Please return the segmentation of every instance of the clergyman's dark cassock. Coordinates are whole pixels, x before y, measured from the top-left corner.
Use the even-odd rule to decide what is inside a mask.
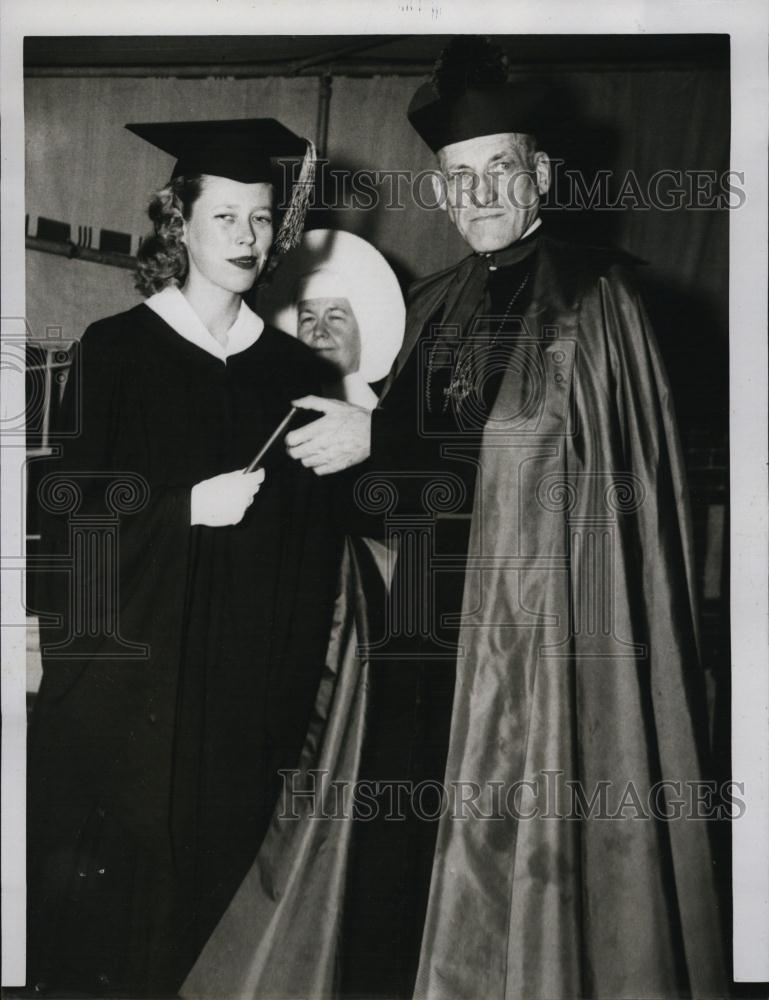
[[[420,657],[430,643],[416,636],[410,678],[405,637],[395,658],[382,659],[382,619],[393,606],[402,570],[396,562],[388,599],[360,539],[348,542],[345,578],[314,719],[287,807],[274,817],[263,848],[183,988],[183,996],[330,996],[347,987],[380,995],[388,989],[429,998],[542,998],[725,995],[724,949],[709,824],[675,808],[676,793],[709,776],[703,680],[698,660],[694,572],[686,485],[668,383],[632,277],[612,252],[564,244],[539,232],[512,264],[508,289],[486,286],[496,305],[511,299],[528,271],[519,324],[502,325],[512,335],[501,345],[496,321],[481,326],[493,351],[507,352],[498,372],[490,371],[489,410],[469,432],[443,424],[442,462],[427,465],[426,379],[440,374],[433,326],[459,316],[465,325],[489,307],[488,299],[459,303],[488,262],[474,255],[418,285],[412,297],[404,345],[373,418],[371,463],[358,469],[356,497],[369,512],[398,519],[394,498],[413,503],[402,483],[423,465],[437,491],[418,494],[433,512],[432,568],[456,566],[462,531],[454,527],[448,562],[441,563],[439,528],[446,514],[470,514],[460,617],[429,641],[457,638],[456,674]],[[382,822],[366,839],[354,810],[341,808],[332,784],[385,774],[387,749],[394,750],[390,782],[439,773],[445,733],[448,739],[444,779],[450,804],[437,823],[393,823],[390,843]],[[608,797],[568,819],[569,801],[547,805],[548,774],[562,791],[576,784],[588,803],[603,788]],[[410,725],[400,719],[398,738],[410,740],[416,756],[406,756],[374,713],[394,718],[410,707]],[[506,799],[523,782],[539,783],[536,799]],[[381,938],[356,928],[354,919],[380,921]],[[463,476],[458,453],[476,455],[477,470]],[[478,789],[469,809],[457,804],[463,789]],[[461,500],[462,484],[472,486],[472,501]],[[366,956],[377,964],[365,984]],[[412,881],[405,888],[399,858]]]

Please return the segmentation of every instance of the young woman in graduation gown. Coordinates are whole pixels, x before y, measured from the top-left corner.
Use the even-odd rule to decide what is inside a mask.
[[[79,344],[66,394],[62,453],[40,490],[49,517],[48,550],[58,571],[49,573],[43,634],[44,674],[31,725],[29,760],[29,983],[40,992],[145,996],[173,995],[253,860],[280,790],[279,770],[296,764],[322,669],[336,584],[337,537],[331,525],[328,486],[276,447],[253,474],[243,471],[298,396],[318,391],[327,375],[313,351],[262,321],[243,301],[274,247],[273,189],[269,155],[294,155],[310,146],[270,119],[130,127],[179,159],[171,181],[150,203],[155,230],[140,256],[138,284],[147,301],[89,327]],[[301,231],[301,208],[294,199],[281,229],[284,247]]]

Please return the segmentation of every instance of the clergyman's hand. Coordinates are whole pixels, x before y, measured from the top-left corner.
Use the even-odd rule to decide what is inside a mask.
[[[285,438],[288,454],[319,475],[334,473],[365,461],[370,456],[371,442],[371,413],[367,409],[342,401],[311,395],[292,401],[292,406],[323,412],[323,416],[305,426],[291,431]]]

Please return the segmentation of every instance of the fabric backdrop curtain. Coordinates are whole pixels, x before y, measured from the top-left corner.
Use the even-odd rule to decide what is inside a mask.
[[[258,116],[275,116],[299,133],[315,139],[320,85],[315,78],[223,79],[30,78],[25,84],[28,231],[34,236],[39,216],[71,224],[75,238],[80,225],[130,234],[132,252],[149,226],[145,215],[149,194],[165,180],[172,160],[125,131],[122,125],[131,121]],[[632,168],[643,192],[657,170],[722,171],[728,168],[729,118],[728,73],[715,70],[633,69],[621,72],[596,69],[554,76],[555,83],[566,87],[596,165],[612,171],[614,191]],[[629,201],[626,208],[591,215],[590,230],[650,262],[644,279],[676,317],[670,333],[696,320],[697,351],[724,351],[728,319],[727,215],[726,211],[635,209]],[[423,171],[434,166],[433,158],[406,120],[405,109],[418,81],[412,77],[334,78],[330,107],[327,152],[334,170]],[[402,208],[388,207],[394,177],[384,175],[376,186],[379,203],[369,211],[351,206],[349,193],[339,192],[349,205],[322,219],[371,240],[390,259],[404,282],[450,265],[466,251],[442,210],[421,208],[414,200],[408,179],[400,182]],[[89,321],[136,302],[130,275],[109,267],[92,266],[28,252],[27,311],[33,337],[43,337],[46,325],[60,326],[66,339],[78,338]],[[428,180],[421,185],[421,198],[433,204]]]

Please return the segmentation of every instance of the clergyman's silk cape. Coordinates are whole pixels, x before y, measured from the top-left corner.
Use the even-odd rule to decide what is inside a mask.
[[[435,1000],[479,997],[512,1000],[554,1000],[558,998],[721,997],[726,993],[723,943],[708,822],[692,817],[692,784],[707,777],[707,739],[702,674],[698,663],[691,536],[685,478],[668,385],[643,308],[627,276],[609,255],[565,246],[542,237],[523,336],[509,363],[485,432],[476,487],[446,782],[447,808],[440,824],[415,995]],[[183,996],[327,996],[333,993],[333,935],[341,903],[348,822],[311,819],[307,808],[303,821],[275,819],[264,848],[185,986]],[[337,686],[305,747],[307,768],[342,764],[330,777],[353,777],[361,736],[365,657],[354,657],[355,614],[347,631],[339,618],[329,656]],[[472,258],[423,283],[411,306],[404,347],[390,377],[396,377],[429,317],[461,287],[472,264]]]

